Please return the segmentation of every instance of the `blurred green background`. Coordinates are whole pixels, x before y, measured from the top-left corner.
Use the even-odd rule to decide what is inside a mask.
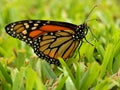
[[[0,0],[0,90],[47,90],[45,89],[52,90],[109,90],[120,90],[120,78],[119,74],[120,62],[120,0],[27,0],[29,1],[21,0]],[[98,21],[94,20],[88,22],[88,26],[90,27],[92,32],[96,36],[94,37],[89,31],[86,37],[88,41],[95,46],[92,46],[84,40],[84,42],[80,49],[80,61],[77,57],[75,58],[70,58],[66,63],[60,58],[61,66],[57,67],[53,65],[50,65],[36,56],[31,48],[23,42],[8,35],[5,31],[5,26],[12,22],[24,20],[47,20],[62,21],[72,23],[78,25],[82,24],[90,11],[96,4],[98,6],[94,10],[90,15],[88,19],[98,19]],[[76,51],[75,54],[79,54]]]

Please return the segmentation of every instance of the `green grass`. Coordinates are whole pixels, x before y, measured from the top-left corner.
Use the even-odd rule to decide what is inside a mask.
[[[120,70],[120,13],[119,8],[120,8],[119,4],[120,4],[119,0],[110,0],[112,1],[106,0],[66,0],[28,0],[29,1],[21,0],[1,0],[0,3],[0,90],[58,90],[120,90],[120,74],[119,76]],[[79,50],[80,54],[80,58],[77,50],[74,54],[75,57],[70,58],[66,61],[60,58],[61,66],[59,67],[53,65],[49,65],[46,61],[42,60],[35,55],[30,47],[23,42],[19,40],[13,38],[6,34],[4,27],[11,22],[29,19],[38,20],[48,20],[61,21],[73,23],[78,25],[83,23],[87,14],[89,13],[92,8],[96,4],[98,5],[90,15],[88,19],[94,19],[95,17],[98,21],[93,20],[88,22],[88,26],[90,27],[92,32],[95,36],[95,38],[89,31],[86,37],[88,41],[94,45],[94,46],[91,45],[84,40],[84,42]]]

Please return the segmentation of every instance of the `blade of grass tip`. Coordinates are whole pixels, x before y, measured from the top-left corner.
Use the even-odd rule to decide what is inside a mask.
[[[108,90],[108,88],[109,84],[107,83],[110,83],[108,79],[105,79],[98,84],[96,86],[94,90]]]
[[[94,83],[98,76],[100,71],[100,66],[97,62],[93,62],[95,63],[92,63],[91,67],[90,65],[89,68],[85,73],[82,78],[80,82],[80,86],[79,90],[88,90],[93,83]]]
[[[108,64],[110,59],[111,59],[111,57],[113,54],[113,45],[112,44],[108,44],[104,55],[103,64],[102,62],[101,70],[99,78],[103,78],[105,74],[106,70]]]
[[[40,79],[37,75],[36,82],[37,90],[47,90],[43,83],[42,82],[41,77]]]
[[[56,86],[55,90],[62,90],[63,87],[67,78],[68,77],[64,76],[60,79],[59,79],[57,87]]]
[[[78,63],[76,63],[74,64],[75,71],[76,73],[75,73],[75,81],[77,81],[75,82],[76,87],[78,89],[80,88],[80,84],[77,84],[80,83],[81,77],[82,76],[82,70],[81,70],[82,64],[78,64]],[[83,69],[83,68],[82,68]]]
[[[81,76],[81,72],[80,65],[78,64],[76,64],[76,77],[75,75],[76,79],[76,84],[77,88],[80,88],[80,84],[77,83],[80,83]],[[77,84],[78,84],[78,85],[77,86]]]
[[[113,71],[110,73],[113,73],[114,72],[113,67],[114,67],[113,63],[113,57],[117,58],[118,54],[119,54],[120,46],[120,40],[118,41],[113,45],[111,58],[109,61],[108,68],[109,71]],[[119,62],[116,63],[118,63],[115,67],[117,67],[118,64],[120,65]],[[116,60],[117,61],[116,59],[114,62],[114,64]]]
[[[119,55],[115,56],[115,57],[112,69],[114,74],[115,73],[120,69],[120,55]]]
[[[37,90],[46,90],[44,85],[43,84],[41,80],[37,75],[36,73],[32,68],[28,67],[26,70],[26,75],[27,73],[26,78],[26,90],[33,90],[33,89],[35,85],[35,82],[37,86]]]
[[[15,61],[16,66],[19,70],[24,64],[25,60],[26,57],[24,56],[26,55],[24,51],[25,50],[21,50],[21,52],[19,52],[17,57]]]
[[[13,89],[11,90],[21,90],[22,85],[23,83],[23,79],[25,71],[25,68],[21,68],[20,72],[17,73],[13,83]]]
[[[98,45],[96,47],[98,52],[99,52],[102,57],[104,57],[104,51],[105,53],[103,46],[99,43],[95,44]]]
[[[120,49],[120,40],[117,42],[116,42],[114,50],[115,53],[115,57],[118,53],[119,55]]]
[[[0,47],[0,52],[1,56],[5,56],[6,52],[3,48],[4,47]]]
[[[118,86],[119,88],[119,82],[116,81],[111,78],[105,78],[105,79],[100,82],[100,83],[95,86],[94,90],[112,90],[110,89],[115,90],[117,89],[111,89],[115,86]]]
[[[12,85],[12,80],[10,76],[0,62],[0,70],[6,81]]]
[[[43,75],[44,73],[47,77],[48,78],[56,79],[57,77],[53,71],[52,70],[49,64],[45,61],[43,61],[41,65],[42,65],[41,68],[42,66]]]
[[[65,74],[71,77],[72,81],[75,82],[74,76],[72,74],[70,69],[64,61],[64,60],[60,58],[59,60],[63,68],[66,73]]]
[[[26,70],[26,90],[33,90],[36,79],[36,74],[29,66]]]
[[[68,77],[66,81],[66,84],[68,82],[69,83],[68,86],[65,86],[69,88],[71,87],[72,90],[72,87],[75,88],[78,86],[75,86],[75,80],[73,75],[70,69],[61,57],[59,60],[64,70],[63,71],[65,76]],[[70,84],[71,82],[71,86]],[[67,82],[67,80],[68,80],[68,81]]]
[[[74,65],[76,69],[76,73],[75,76],[77,89],[80,89],[80,84],[79,84],[83,75],[85,71],[86,65],[85,67],[84,63],[79,63],[81,64],[77,63]]]

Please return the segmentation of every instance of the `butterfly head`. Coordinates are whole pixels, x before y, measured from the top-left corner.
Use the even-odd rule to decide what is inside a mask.
[[[87,23],[84,23],[82,24],[83,30],[85,34],[86,35],[89,28],[87,25]]]
[[[78,25],[76,30],[77,32],[76,33],[78,40],[80,40],[84,38],[85,38],[85,37],[87,34],[89,26],[88,28],[87,23],[82,23],[84,24]]]

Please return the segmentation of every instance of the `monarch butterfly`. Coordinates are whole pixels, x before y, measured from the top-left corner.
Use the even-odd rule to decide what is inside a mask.
[[[80,25],[71,24],[71,23],[55,21],[41,20],[23,20],[25,21],[20,21],[9,24],[5,27],[7,33],[11,36],[15,38],[17,38],[25,42],[32,47],[37,56],[43,59],[44,59],[51,64],[60,65],[58,58],[61,57],[64,59],[66,59],[70,57],[81,42],[83,38],[85,38],[86,35],[88,31],[88,27],[86,21],[84,21],[84,23]],[[92,8],[91,12],[93,10]]]

